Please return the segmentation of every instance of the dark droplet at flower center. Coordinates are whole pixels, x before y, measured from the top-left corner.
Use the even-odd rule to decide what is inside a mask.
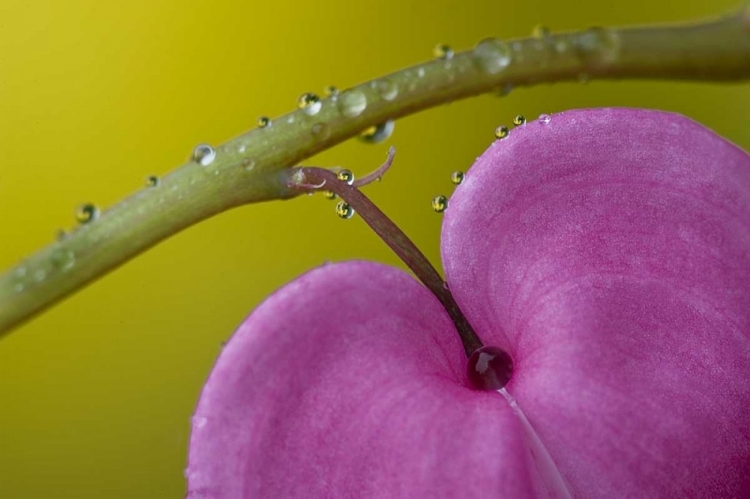
[[[511,378],[513,369],[513,363],[511,357],[506,351],[494,346],[484,346],[474,351],[469,358],[467,362],[467,372],[468,378],[471,384],[475,389],[485,391],[495,391],[505,387]]]

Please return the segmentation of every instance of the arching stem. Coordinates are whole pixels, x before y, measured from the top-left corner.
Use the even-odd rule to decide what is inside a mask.
[[[745,6],[733,15],[696,24],[613,29],[598,28],[509,41],[485,40],[471,50],[456,53],[450,60],[433,60],[363,83],[321,101],[315,112],[303,108],[273,120],[272,125],[247,132],[216,148],[216,157],[209,163],[191,161],[162,178],[158,185],[143,189],[106,210],[96,220],[70,232],[66,238],[36,252],[0,276],[0,337],[26,320],[156,244],[190,226],[226,210],[245,204],[296,196],[280,179],[280,172],[375,125],[439,105],[496,90],[549,82],[633,78],[721,81],[742,81],[750,78],[750,6]]]
[[[387,161],[374,172],[351,185],[339,179],[336,173],[326,169],[314,167],[303,167],[287,170],[289,188],[303,192],[329,191],[333,192],[350,205],[373,230],[399,257],[417,277],[438,299],[454,323],[468,358],[474,351],[483,346],[481,341],[459,308],[445,282],[424,255],[400,228],[388,217],[366,196],[357,188],[377,180],[391,164],[395,151],[391,147]]]

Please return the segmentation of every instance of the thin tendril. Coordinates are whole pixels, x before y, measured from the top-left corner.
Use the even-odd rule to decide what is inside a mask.
[[[359,179],[355,179],[353,183],[353,187],[361,187],[380,180],[392,165],[395,154],[395,147],[391,146],[388,151],[388,155],[386,161],[382,165],[372,172]]]

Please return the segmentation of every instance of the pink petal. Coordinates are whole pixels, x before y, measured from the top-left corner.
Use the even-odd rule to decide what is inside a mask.
[[[450,201],[444,224],[442,253],[448,281],[458,302],[484,342],[507,348],[515,360],[515,373],[507,389],[518,401],[577,497],[750,497],[750,159],[747,154],[707,129],[683,117],[665,112],[623,109],[574,110],[553,116],[548,124],[533,122],[513,130],[507,139],[495,142],[470,170]]]
[[[242,324],[222,353],[202,393],[193,421],[188,470],[189,498],[322,497],[421,497],[440,498],[533,497],[538,480],[526,457],[522,427],[504,399],[498,395],[474,392],[465,386],[465,356],[453,326],[434,296],[401,270],[365,262],[321,266],[277,291]]]

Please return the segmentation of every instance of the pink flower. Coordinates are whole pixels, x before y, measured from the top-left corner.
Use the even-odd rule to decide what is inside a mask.
[[[308,272],[272,295],[247,318],[225,348],[205,386],[194,417],[188,469],[189,498],[323,497],[486,498],[569,497],[707,498],[750,497],[750,157],[731,143],[684,117],[664,112],[627,109],[575,110],[554,115],[549,123],[530,122],[493,144],[472,167],[450,201],[443,225],[442,258],[450,290],[482,341],[510,352],[515,367],[506,391],[517,401],[518,411],[500,393],[473,391],[466,378],[466,355],[447,313],[427,289],[401,270],[365,261],[326,265]]]

